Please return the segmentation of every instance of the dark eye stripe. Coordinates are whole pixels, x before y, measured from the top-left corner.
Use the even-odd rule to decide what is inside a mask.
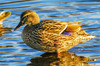
[[[22,24],[26,24],[24,23],[28,20],[27,19],[28,16],[21,18]]]

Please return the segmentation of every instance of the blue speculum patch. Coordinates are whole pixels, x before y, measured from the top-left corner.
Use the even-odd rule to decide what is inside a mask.
[[[64,32],[63,35],[68,35],[69,36],[73,34],[70,32]]]

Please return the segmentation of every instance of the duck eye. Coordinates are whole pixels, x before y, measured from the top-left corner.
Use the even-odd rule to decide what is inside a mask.
[[[22,25],[26,24],[24,23],[26,22],[22,21]]]
[[[23,25],[24,24],[26,24],[24,23],[28,20],[26,18],[28,17],[25,17],[21,19]]]

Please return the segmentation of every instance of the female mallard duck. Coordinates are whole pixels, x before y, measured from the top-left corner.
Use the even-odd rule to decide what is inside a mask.
[[[75,23],[69,22],[60,21],[48,20],[44,20],[40,22],[39,17],[36,13],[36,12],[29,10],[27,10],[21,14],[21,18],[20,22],[16,28],[14,30],[18,29],[19,27],[25,25],[23,24],[27,24],[24,29],[22,33],[22,37],[25,43],[31,47],[38,50],[48,52],[60,52],[65,51],[80,43],[82,43],[90,39],[96,37],[91,35],[90,35],[83,30],[81,29],[81,25],[78,24],[83,21],[73,22]]]

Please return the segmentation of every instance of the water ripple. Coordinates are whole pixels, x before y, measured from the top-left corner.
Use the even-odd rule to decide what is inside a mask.
[[[55,55],[50,54],[50,58],[43,52],[36,50],[33,49],[26,45],[21,38],[21,33],[24,26],[20,28],[16,31],[13,31],[13,30],[20,20],[20,14],[24,11],[30,9],[36,11],[38,13],[41,20],[47,19],[63,21],[68,21],[75,22],[80,20],[84,20],[84,22],[80,24],[84,25],[81,27],[87,32],[91,34],[96,36],[96,38],[90,40],[82,44],[80,44],[76,46],[69,50],[70,52],[75,53],[74,58],[77,57],[80,59],[82,59],[83,58],[79,56],[81,56],[88,57],[92,59],[97,59],[94,61],[95,60],[89,61],[87,61],[85,62],[93,66],[94,65],[100,65],[100,19],[99,21],[100,17],[100,1],[98,0],[63,0],[28,0],[8,0],[10,1],[5,0],[1,0],[0,5],[0,11],[12,11],[12,15],[8,18],[5,20],[4,20],[2,28],[6,29],[7,28],[10,30],[5,30],[1,31],[0,36],[0,66],[20,66],[24,66],[31,63],[32,65],[32,61],[29,60],[31,60],[44,59],[44,58],[52,60],[53,59],[56,64],[56,62],[54,58],[56,58],[58,59],[58,57],[55,57]],[[66,57],[64,55],[63,57],[67,58],[67,59],[72,56],[73,58],[73,54],[65,53],[67,54]],[[73,63],[77,61],[73,61],[69,60],[69,61]],[[84,61],[80,60],[80,64],[81,63]],[[59,57],[60,60],[65,59],[63,58],[62,59]],[[60,62],[62,62],[57,60],[59,64]],[[36,57],[39,56],[38,58]],[[52,56],[53,58],[51,58]],[[67,56],[68,55],[70,56]]]

